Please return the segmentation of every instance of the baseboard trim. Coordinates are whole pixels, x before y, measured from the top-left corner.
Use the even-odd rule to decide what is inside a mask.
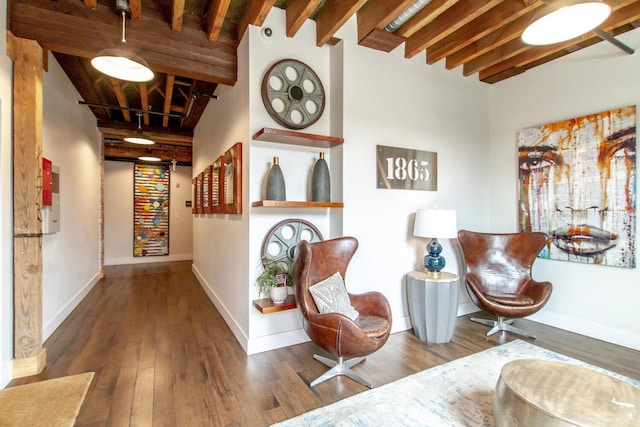
[[[625,330],[619,329],[573,317],[564,315],[549,311],[543,310],[527,318],[528,319],[547,325],[583,335],[621,346],[640,351],[640,334]]]
[[[103,276],[102,270],[99,270],[90,280],[90,281],[81,288],[57,313],[50,319],[44,323],[43,330],[43,342],[50,337],[53,333],[71,313],[80,303],[99,281]]]
[[[189,261],[193,259],[192,254],[183,254],[179,255],[158,256],[140,257],[131,257],[111,258],[107,258],[103,261],[105,266],[118,265],[137,264],[152,263],[168,262],[177,261]]]
[[[243,349],[247,354],[248,344],[248,338],[233,316],[208,284],[195,265],[192,264],[192,271],[201,286],[207,295],[219,312]]]
[[[247,347],[247,354],[249,355],[263,352],[311,341],[303,329],[298,329],[270,335],[248,340]]]

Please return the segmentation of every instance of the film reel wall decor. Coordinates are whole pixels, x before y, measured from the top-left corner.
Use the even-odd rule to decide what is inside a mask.
[[[323,86],[317,74],[308,66],[302,62],[292,59],[286,59],[277,62],[270,67],[263,78],[261,92],[263,102],[268,113],[276,122],[290,129],[303,129],[315,123],[321,116],[324,110],[325,102],[325,95]]]
[[[310,222],[302,219],[286,219],[274,225],[264,238],[262,249],[262,261],[265,268],[271,261],[285,266],[288,271],[292,271],[292,266],[295,255],[295,247],[302,239],[312,243],[324,240],[322,234],[316,226]]]

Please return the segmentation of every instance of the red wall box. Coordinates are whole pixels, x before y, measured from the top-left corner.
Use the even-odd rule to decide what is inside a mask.
[[[42,159],[43,164],[42,171],[43,171],[42,182],[42,206],[52,206],[53,180],[52,161],[45,158]]]

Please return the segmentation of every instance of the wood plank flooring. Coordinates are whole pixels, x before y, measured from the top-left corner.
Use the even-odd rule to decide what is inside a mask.
[[[243,350],[192,274],[190,262],[165,263],[107,267],[105,276],[45,344],[48,355],[47,367],[40,375],[14,380],[10,386],[91,371],[96,373],[80,412],[76,426],[264,426],[364,391],[364,387],[347,378],[332,379],[311,389],[307,385],[326,369],[312,358],[317,349],[311,342],[249,356]],[[471,322],[466,315],[458,319],[453,339],[447,344],[429,344],[421,341],[410,331],[392,334],[386,345],[355,369],[377,387],[414,373],[518,338],[510,333],[485,337],[487,327]],[[640,352],[525,320],[516,320],[517,325],[536,334],[535,344],[600,366],[640,380]]]

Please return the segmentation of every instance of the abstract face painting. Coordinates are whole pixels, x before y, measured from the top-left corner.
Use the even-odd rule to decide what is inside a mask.
[[[520,130],[517,135],[519,152],[519,220],[521,231],[544,231],[550,238],[550,242],[539,255],[544,258],[630,268],[635,268],[636,180],[636,106],[630,106],[560,122]]]

